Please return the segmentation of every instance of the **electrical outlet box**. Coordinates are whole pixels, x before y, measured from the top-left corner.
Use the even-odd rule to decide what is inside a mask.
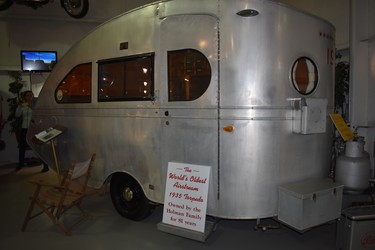
[[[303,134],[326,133],[327,108],[328,101],[324,98],[300,98],[294,100],[293,115],[293,132]]]

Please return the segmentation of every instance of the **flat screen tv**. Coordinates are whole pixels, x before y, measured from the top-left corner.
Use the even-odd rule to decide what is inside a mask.
[[[33,51],[21,50],[21,67],[22,71],[33,72],[47,72],[51,71],[54,66],[57,62],[57,52],[55,51]]]

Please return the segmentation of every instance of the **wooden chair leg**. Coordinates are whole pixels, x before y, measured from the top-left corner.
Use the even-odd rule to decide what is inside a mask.
[[[37,186],[36,190],[35,191],[33,196],[32,196],[30,204],[25,218],[22,227],[21,231],[25,231],[28,223],[32,216],[32,212],[38,195],[41,188],[41,186]]]
[[[37,204],[51,220],[65,235],[70,236],[71,234],[71,233],[63,224],[59,222],[59,220],[54,214],[49,211],[49,209],[40,204],[37,203]]]
[[[81,211],[83,219],[87,218],[91,218],[91,214],[89,213],[80,206],[80,204],[76,204],[76,207]]]
[[[24,220],[23,225],[21,230],[24,231],[25,231],[28,223],[30,219],[32,211],[33,211],[34,204],[35,203],[31,202],[29,207],[28,210],[28,211]]]
[[[70,236],[71,236],[71,231],[67,229],[64,225],[57,220],[53,220],[54,223],[65,235]]]

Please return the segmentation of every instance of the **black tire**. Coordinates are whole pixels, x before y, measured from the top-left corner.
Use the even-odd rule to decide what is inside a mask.
[[[6,10],[12,6],[13,2],[13,0],[0,0],[0,11]]]
[[[87,13],[89,8],[89,4],[88,0],[61,0],[61,4],[67,14],[74,18],[80,18],[84,17]]]
[[[120,215],[126,218],[137,221],[142,220],[149,216],[153,210],[154,206],[150,204],[149,200],[147,198],[144,193],[142,188],[139,184],[134,178],[127,174],[123,173],[117,173],[112,176],[110,186],[110,191],[112,202],[115,208]]]

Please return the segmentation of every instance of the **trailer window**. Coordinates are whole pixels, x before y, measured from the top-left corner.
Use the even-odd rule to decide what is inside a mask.
[[[148,100],[152,100],[154,96],[153,77],[153,69],[154,57],[153,54],[143,55],[99,61],[98,95],[98,101],[125,101]]]
[[[168,56],[169,92],[169,101],[191,101],[196,99],[203,95],[208,88],[211,80],[211,68],[208,60],[201,52],[191,49],[184,49],[186,50],[170,51],[168,52]]]
[[[91,103],[91,69],[92,71],[91,63],[86,63],[78,65],[71,70],[60,83],[55,91],[55,99],[57,103]]]
[[[300,57],[294,62],[291,73],[291,78],[294,88],[300,93],[304,95],[307,95],[312,93],[315,89],[318,83],[318,72],[316,64],[310,59],[306,57]]]

